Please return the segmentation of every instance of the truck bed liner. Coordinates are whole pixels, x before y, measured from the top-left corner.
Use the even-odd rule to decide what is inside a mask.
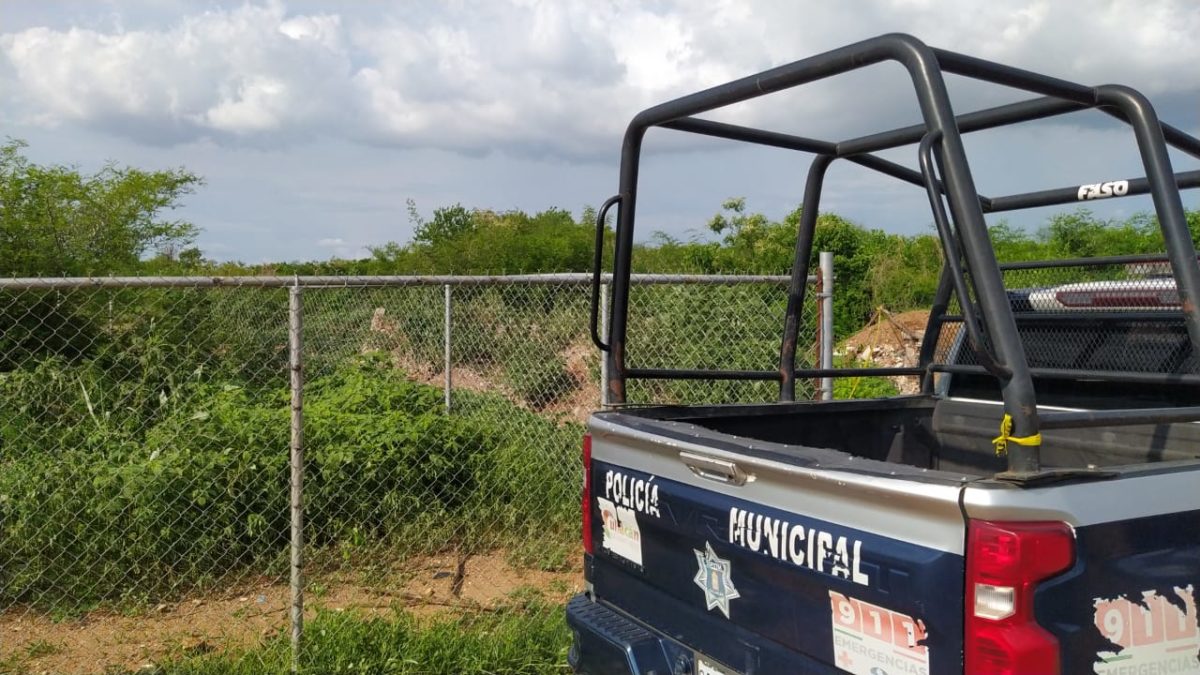
[[[931,472],[946,472],[948,480],[989,476],[1004,470],[1004,457],[997,457],[991,442],[1003,411],[999,404],[983,401],[941,399],[927,395],[878,400],[697,407],[660,406],[599,413],[597,417],[650,433],[804,466],[844,469],[895,476],[904,466],[920,470],[911,474],[929,481]],[[1043,465],[1051,469],[1108,469],[1152,463],[1200,459],[1200,425],[1195,422],[1043,431]]]

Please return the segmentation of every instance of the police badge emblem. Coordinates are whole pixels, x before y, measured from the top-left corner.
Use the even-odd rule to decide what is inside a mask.
[[[699,565],[699,569],[693,581],[704,591],[705,595],[707,610],[718,609],[728,618],[730,617],[730,600],[741,597],[731,580],[731,566],[730,562],[719,557],[714,553],[710,543],[706,541],[704,552],[693,549]]]

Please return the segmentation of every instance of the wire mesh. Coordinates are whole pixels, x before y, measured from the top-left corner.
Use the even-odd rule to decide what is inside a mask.
[[[627,347],[629,368],[671,368],[717,370],[776,370],[779,357],[780,339],[787,303],[787,285],[782,282],[752,284],[728,283],[713,285],[636,285],[631,288]],[[777,382],[682,380],[633,380],[627,383],[629,403],[674,403],[687,404],[771,401],[777,399],[779,386]],[[799,340],[796,359],[797,367],[813,367],[817,357],[813,336],[815,329],[815,304],[808,302],[803,323],[808,333]],[[796,399],[813,398],[813,380],[802,380],[797,383]]]
[[[289,474],[289,316],[286,284],[184,286],[177,280],[55,282],[43,288],[0,283],[0,671],[96,672],[214,657],[267,673],[288,668]],[[600,404],[600,362],[587,334],[589,290],[583,278],[563,278],[562,283],[497,281],[450,284],[450,410],[446,409],[446,285],[365,278],[339,283],[301,279],[303,388],[305,649],[319,649],[351,625],[344,617],[394,619],[406,611],[491,611],[534,593],[552,607],[582,582],[578,538],[579,445],[587,415]],[[638,366],[774,369],[787,294],[782,282],[634,285],[627,352]],[[698,382],[646,383],[630,395],[637,402],[775,401],[778,385]],[[802,324],[800,364],[812,363],[812,309]]]
[[[139,666],[178,639],[185,648],[217,642],[234,646],[259,634],[267,601],[244,596],[248,588],[267,588],[286,579],[287,531],[287,419],[278,398],[287,386],[287,298],[281,289],[68,288],[3,291],[0,314],[0,663],[14,669],[26,662],[49,672],[87,672],[108,666],[94,653],[77,649],[95,634],[109,634],[106,652],[125,666]],[[209,623],[212,613],[242,610],[246,620],[214,623],[201,639],[191,640],[187,627]],[[138,628],[147,616],[164,631]]]

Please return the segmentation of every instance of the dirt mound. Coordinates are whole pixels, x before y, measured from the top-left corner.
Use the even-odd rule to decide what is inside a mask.
[[[893,313],[881,307],[876,310],[869,325],[845,340],[837,352],[858,366],[873,365],[883,367],[916,366],[929,315],[929,310],[913,310],[901,313]],[[888,378],[905,394],[917,393],[920,386],[919,378],[912,375]]]
[[[597,361],[599,357],[596,349],[590,342],[582,341],[570,345],[559,353],[564,362],[566,369],[576,385],[569,394],[544,409],[545,412],[561,415],[578,422],[586,422],[591,413],[600,408],[600,385],[597,378],[592,372],[592,363]]]
[[[510,385],[505,383],[505,375],[499,367],[482,369],[461,363],[453,364],[451,372],[451,388],[500,394],[519,407],[551,417],[585,423],[592,412],[600,408],[600,387],[596,373],[599,355],[587,337],[583,337],[559,350],[557,357],[562,364],[569,382],[564,391],[550,400],[532,404]],[[440,388],[445,387],[445,373],[443,363],[432,363],[414,356],[411,342],[382,306],[374,310],[370,324],[371,337],[361,346],[361,352],[366,353],[383,349],[391,354],[392,362],[412,380]]]

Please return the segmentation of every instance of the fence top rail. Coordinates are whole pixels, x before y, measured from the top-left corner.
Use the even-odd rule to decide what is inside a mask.
[[[232,287],[281,288],[296,286],[310,288],[444,286],[559,285],[588,285],[593,277],[590,273],[553,273],[548,274],[494,275],[417,275],[395,276],[229,276],[79,277],[0,278],[0,290],[107,288],[177,288]],[[700,285],[722,285],[746,283],[787,284],[791,278],[785,275],[718,274],[632,274],[631,280],[634,284],[647,285],[685,284]],[[602,276],[602,283],[611,283],[611,273]],[[808,283],[815,283],[817,277],[809,276]]]

